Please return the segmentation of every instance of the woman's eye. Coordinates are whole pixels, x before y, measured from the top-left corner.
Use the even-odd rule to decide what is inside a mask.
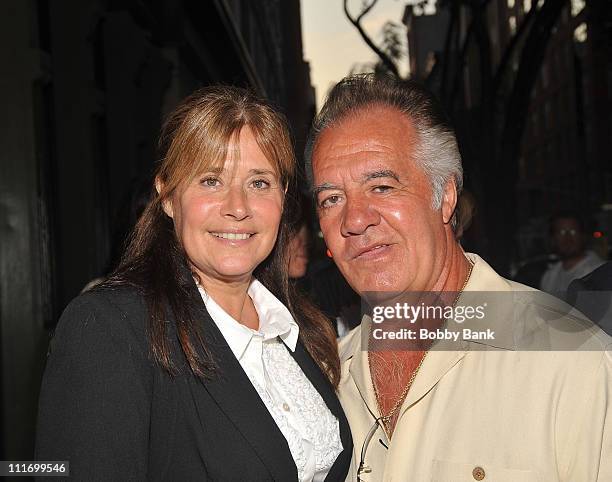
[[[268,180],[261,179],[257,179],[257,180],[252,181],[252,186],[257,189],[265,189],[269,187],[270,187],[270,182],[266,181]]]
[[[201,180],[200,182],[203,186],[208,187],[217,187],[220,183],[219,178],[209,177]]]
[[[322,208],[326,208],[331,207],[335,205],[339,202],[340,202],[341,198],[339,195],[331,195],[324,199],[319,203]]]

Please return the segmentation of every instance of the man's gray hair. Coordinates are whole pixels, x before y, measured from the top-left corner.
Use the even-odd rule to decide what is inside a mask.
[[[401,80],[391,76],[381,76],[373,74],[360,74],[345,77],[330,91],[321,110],[314,120],[305,151],[305,165],[307,177],[311,187],[313,183],[312,162],[312,155],[319,136],[323,131],[353,114],[373,106],[386,106],[397,109],[410,120],[417,133],[417,141],[413,154],[415,162],[421,167],[430,180],[432,191],[432,209],[440,209],[443,199],[445,185],[450,179],[454,179],[458,196],[463,186],[463,172],[461,158],[454,131],[447,117],[435,97],[423,87],[411,80]]]

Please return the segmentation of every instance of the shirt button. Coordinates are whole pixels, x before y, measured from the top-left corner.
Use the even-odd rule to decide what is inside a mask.
[[[290,410],[290,408],[288,404],[287,403],[283,403],[282,408],[287,412],[291,411]]]
[[[485,474],[486,476],[484,469],[478,466],[473,469],[472,474],[474,479],[478,481],[481,481],[485,479]]]

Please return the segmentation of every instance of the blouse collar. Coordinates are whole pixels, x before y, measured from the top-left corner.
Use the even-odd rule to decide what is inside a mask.
[[[202,286],[197,285],[208,312],[224,337],[230,348],[238,360],[241,359],[253,337],[261,337],[265,341],[279,337],[291,351],[295,351],[299,333],[299,327],[286,306],[282,303],[257,279],[253,278],[247,292],[252,300],[259,318],[259,330],[253,330],[240,323],[228,314],[212,297],[207,294]]]

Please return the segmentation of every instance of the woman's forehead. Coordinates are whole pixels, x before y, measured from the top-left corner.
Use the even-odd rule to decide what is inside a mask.
[[[270,174],[279,177],[278,168],[275,163],[271,162],[263,152],[254,152],[250,150],[238,149],[228,149],[225,158],[219,156],[206,161],[200,162],[195,166],[193,177],[196,177],[206,173],[235,176],[241,173]]]

